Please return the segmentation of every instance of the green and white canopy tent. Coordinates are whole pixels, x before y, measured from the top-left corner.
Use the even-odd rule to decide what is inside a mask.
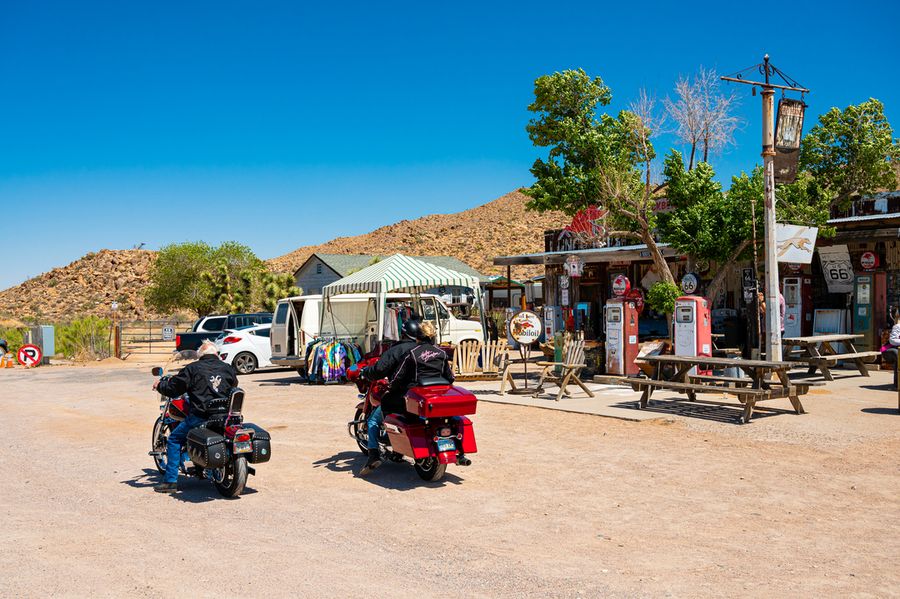
[[[388,293],[399,292],[414,294],[441,287],[461,287],[473,289],[483,321],[484,312],[479,281],[477,277],[465,274],[398,253],[323,287],[323,298],[327,304],[330,297],[341,294],[356,293],[371,293],[376,295],[376,304],[378,312],[378,339],[383,335],[386,299]]]

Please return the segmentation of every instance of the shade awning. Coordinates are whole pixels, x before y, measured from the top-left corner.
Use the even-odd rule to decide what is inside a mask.
[[[478,278],[401,254],[396,254],[325,286],[322,293],[326,297],[344,293],[377,293],[422,291],[442,286],[465,287],[476,289],[480,288]]]

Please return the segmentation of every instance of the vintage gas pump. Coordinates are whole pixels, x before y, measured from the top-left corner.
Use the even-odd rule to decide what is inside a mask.
[[[604,308],[604,325],[606,336],[606,374],[633,376],[638,374],[639,369],[635,362],[639,351],[638,336],[638,311],[635,301],[623,297],[630,290],[630,283],[626,277],[619,275],[613,285],[613,293],[618,297],[608,300]]]
[[[690,356],[711,356],[712,345],[711,332],[711,322],[709,302],[706,298],[694,296],[684,296],[677,298],[675,305],[674,341],[675,349],[675,355]],[[700,374],[708,374],[710,370],[699,371]],[[696,366],[690,373],[697,373]]]
[[[553,337],[556,332],[564,329],[562,310],[559,306],[544,306],[543,310],[544,324],[544,333],[547,343],[552,342]]]
[[[785,302],[785,308],[784,337],[789,338],[812,335],[813,315],[812,292],[811,278],[802,276],[788,277],[783,278],[782,292]]]
[[[856,275],[855,279],[853,299],[853,333],[865,335],[862,340],[855,344],[859,351],[877,351],[880,347],[880,330],[884,326],[887,315],[886,298],[886,278],[884,272],[868,272],[868,273]]]

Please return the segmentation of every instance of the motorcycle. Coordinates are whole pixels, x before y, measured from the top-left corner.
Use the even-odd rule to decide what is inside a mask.
[[[476,413],[477,400],[474,394],[443,379],[433,379],[411,389],[405,395],[406,411],[401,414],[385,414],[382,430],[373,432],[379,436],[379,448],[388,461],[403,462],[407,458],[411,459],[416,472],[423,480],[433,482],[442,479],[450,463],[468,467],[472,462],[465,455],[477,453],[472,421],[466,416]],[[361,402],[357,405],[354,420],[348,423],[348,432],[356,441],[363,454],[368,455],[368,432],[367,419],[387,390],[387,380],[370,381],[361,375],[362,369],[375,364],[377,356],[362,361],[348,370],[348,379],[357,385]]]
[[[228,405],[226,413],[212,415],[203,425],[189,431],[185,445],[182,449],[179,471],[183,474],[212,482],[222,496],[231,498],[239,496],[244,489],[248,476],[256,474],[255,468],[249,465],[267,462],[271,457],[271,438],[268,432],[254,424],[244,422],[241,411],[244,398],[244,391],[236,387],[224,401]],[[161,473],[165,473],[167,458],[167,445],[169,434],[189,414],[189,403],[186,394],[176,398],[170,398],[160,394],[160,414],[153,427],[151,451],[157,470]],[[162,367],[154,367],[150,372],[161,379],[166,377]],[[192,462],[192,467],[187,467],[187,462]]]

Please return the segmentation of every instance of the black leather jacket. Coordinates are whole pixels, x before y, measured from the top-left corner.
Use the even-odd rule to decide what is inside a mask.
[[[416,346],[416,342],[410,339],[403,339],[392,346],[382,354],[376,364],[365,369],[364,376],[369,380],[373,381],[385,378],[389,378],[395,373],[406,354]]]
[[[441,378],[451,383],[455,380],[447,353],[430,343],[424,342],[416,345],[405,355],[399,367],[389,381],[389,388],[388,393],[393,396],[403,396],[408,389],[429,379],[437,379]]]
[[[175,375],[167,379],[161,379],[157,389],[166,396],[175,398],[187,392],[190,402],[190,414],[205,419],[215,413],[224,412],[228,407],[227,399],[232,388],[238,385],[237,373],[233,367],[214,355],[204,355],[198,360],[184,367]]]

